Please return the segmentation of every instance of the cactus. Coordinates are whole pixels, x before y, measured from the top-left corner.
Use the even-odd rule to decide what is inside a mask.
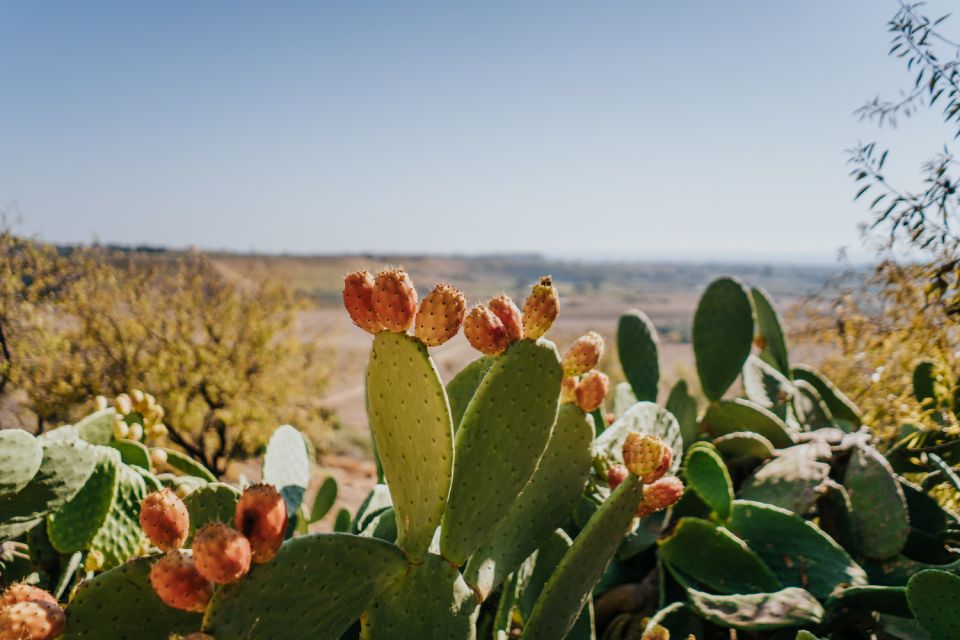
[[[700,300],[695,313],[692,332],[696,364],[703,391],[709,400],[719,400],[736,380],[751,350],[754,336],[754,312],[750,294],[741,282],[734,278],[720,278],[710,283]]]
[[[861,446],[855,448],[847,467],[843,482],[851,501],[851,513],[860,551],[868,558],[882,560],[895,556],[905,546],[909,533],[909,521],[906,498],[888,462],[872,447]]]
[[[200,479],[207,482],[217,482],[217,477],[202,465],[191,458],[180,452],[173,449],[159,447],[158,449],[165,453],[165,461],[168,466],[186,475]]]
[[[335,478],[331,476],[326,478],[314,497],[314,501],[312,505],[309,519],[311,523],[321,520],[330,510],[336,502],[338,491],[338,484]]]
[[[676,473],[680,467],[681,457],[679,453],[684,449],[679,426],[675,418],[666,410],[648,402],[640,402],[616,420],[614,424],[596,438],[592,446],[594,457],[599,459],[603,465],[623,464],[623,446],[630,432],[658,436],[671,451],[676,452],[667,473]]]
[[[448,401],[437,370],[424,345],[416,339],[401,333],[381,332],[375,337],[367,374],[367,387],[370,421],[400,527],[400,543],[414,559],[421,558],[426,552],[441,517],[450,487],[453,461],[452,423]]]
[[[114,440],[108,444],[120,453],[121,461],[128,465],[141,467],[139,468],[149,471],[152,466],[150,450],[147,446],[140,442],[133,440]]]
[[[779,456],[767,462],[742,484],[739,490],[739,497],[788,509],[799,515],[804,515],[810,510],[825,489],[829,480],[830,466],[818,459],[819,455],[817,446],[813,444],[802,444],[782,450]]]
[[[459,566],[486,541],[509,511],[512,502],[530,478],[547,444],[557,415],[561,375],[560,359],[553,344],[546,341],[521,340],[513,344],[507,352],[498,358],[480,384],[463,417],[455,441],[455,465],[447,505],[442,517],[440,542],[442,555]]]
[[[24,431],[16,429],[0,430],[0,466],[4,471],[0,479],[0,500],[21,490],[32,480],[40,468],[43,455],[41,446],[32,435]]]
[[[751,457],[763,460],[771,458],[776,455],[775,447],[767,438],[757,433],[746,431],[744,432],[733,432],[715,439],[711,442],[722,454],[732,457]]]
[[[118,493],[118,480],[121,462],[119,453],[110,449],[98,449],[100,456],[93,472],[79,492],[59,510],[48,517],[47,531],[51,544],[62,553],[70,553],[86,549],[104,523]]]
[[[705,443],[698,444],[688,450],[684,465],[684,473],[688,484],[715,513],[719,519],[725,520],[730,516],[731,508],[734,498],[734,491],[731,479],[722,458],[713,446]]]
[[[701,421],[702,428],[713,436],[721,436],[738,432],[751,432],[763,436],[774,446],[778,448],[790,447],[795,444],[794,435],[779,417],[765,408],[745,399],[738,398],[714,403],[710,405]]]
[[[282,425],[275,430],[267,444],[263,465],[263,481],[276,487],[284,499],[288,516],[292,519],[298,512],[310,483],[312,468],[314,461],[312,450],[308,442],[298,430],[290,425]]]
[[[933,640],[955,640],[960,634],[960,620],[957,616],[957,604],[960,600],[960,576],[943,571],[927,570],[919,573],[912,577],[907,586],[907,597],[910,608],[920,624]]]
[[[780,316],[768,293],[761,288],[752,287],[751,294],[757,321],[757,335],[754,342],[760,347],[760,356],[764,361],[773,366],[785,375],[790,376],[791,372],[787,347],[782,328],[782,324]]]
[[[820,602],[803,588],[789,587],[776,592],[722,596],[714,595],[693,589],[688,589],[691,607],[703,618],[720,626],[746,631],[756,632],[819,624],[824,618],[824,609]]]
[[[655,327],[648,317],[639,310],[631,310],[620,317],[617,332],[617,346],[622,369],[635,395],[638,400],[655,402],[657,398],[660,368],[660,343]]]
[[[188,541],[191,540],[196,530],[208,523],[215,522],[221,522],[228,523],[233,521],[240,494],[238,490],[229,485],[220,482],[206,484],[193,491],[185,497],[183,501],[188,513],[189,528]]]
[[[684,446],[688,447],[700,437],[700,428],[698,422],[698,407],[696,399],[689,393],[686,381],[681,379],[675,383],[669,394],[665,407],[677,419]],[[618,417],[622,412],[617,412]]]
[[[804,365],[796,365],[791,370],[794,380],[798,381],[803,380],[814,387],[835,419],[846,423],[846,431],[851,431],[860,425],[861,421],[860,412],[856,405],[825,376],[814,368]]]
[[[458,429],[463,416],[480,383],[493,364],[494,360],[486,355],[473,361],[466,366],[451,379],[446,386],[446,391],[449,401],[454,431]]]

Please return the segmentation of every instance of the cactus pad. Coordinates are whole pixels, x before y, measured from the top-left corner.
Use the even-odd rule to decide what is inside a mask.
[[[546,449],[534,474],[489,540],[472,555],[464,569],[464,576],[468,583],[477,588],[484,599],[533,552],[566,520],[578,501],[589,473],[592,460],[589,447],[592,437],[592,426],[583,412],[573,404],[563,404],[559,410],[557,420]]]
[[[145,445],[140,442],[132,440],[115,440],[110,442],[109,446],[119,451],[122,461],[127,464],[139,467],[142,469],[149,471],[151,467],[151,462],[149,449]]]
[[[676,473],[680,467],[683,444],[679,426],[675,418],[666,410],[651,402],[639,402],[622,416],[610,427],[594,440],[592,447],[594,457],[599,457],[608,465],[623,464],[622,448],[629,433],[636,432],[660,437],[674,452],[673,459],[669,473]]]
[[[253,568],[248,576],[217,591],[204,616],[203,631],[217,638],[243,638],[247,640],[336,640],[361,614],[376,597],[404,575],[407,568],[402,552],[395,546],[376,539],[336,533],[297,537],[284,543],[273,561]]]
[[[762,459],[767,459],[776,456],[775,448],[769,440],[763,436],[752,432],[733,432],[715,439],[713,443],[717,450],[725,455],[733,457],[752,457]]]
[[[197,488],[186,496],[183,501],[188,511],[190,524],[188,542],[192,537],[196,530],[209,523],[214,522],[226,523],[232,525],[236,508],[240,495],[238,490],[229,485],[217,482],[218,483],[209,483]]]
[[[30,433],[19,429],[5,429],[0,431],[0,469],[4,470],[0,478],[0,500],[9,494],[16,493],[25,487],[35,476],[41,465],[43,453],[40,445]]]
[[[794,438],[787,426],[779,417],[767,409],[748,400],[738,399],[714,403],[709,406],[701,422],[704,429],[715,437],[738,432],[754,432],[764,437],[777,448],[791,447],[794,443]]]
[[[485,375],[493,365],[494,359],[486,355],[473,361],[467,365],[450,380],[446,386],[454,430],[458,429],[464,413],[477,388]]]
[[[696,399],[689,393],[687,382],[681,379],[676,382],[669,394],[666,404],[666,408],[677,420],[680,430],[684,446],[688,447],[699,438],[701,434],[698,422],[698,407]],[[617,412],[618,418],[621,413]]]
[[[454,443],[456,459],[447,507],[443,514],[440,543],[443,557],[461,566],[490,536],[509,511],[517,497],[532,475],[546,447],[557,415],[562,373],[559,356],[553,344],[545,340],[536,341],[522,340],[515,343],[497,359],[479,386],[464,415]]]
[[[71,553],[86,549],[106,520],[117,496],[119,471],[121,464],[121,455],[116,451],[106,447],[97,447],[99,458],[93,473],[78,493],[60,509],[48,516],[47,526],[48,536],[53,547],[62,553]]]
[[[721,626],[746,631],[763,631],[820,624],[824,615],[824,609],[817,599],[810,593],[800,588],[792,587],[773,592],[744,595],[717,596],[688,588],[688,595],[691,608],[707,620]]]
[[[425,345],[413,337],[401,333],[379,332],[374,341],[367,373],[367,401],[371,425],[399,524],[399,543],[415,560],[424,556],[439,523],[450,485],[453,460],[452,425],[447,397],[438,373]]]
[[[928,570],[914,575],[908,583],[907,594],[909,605],[920,625],[929,633],[932,640],[955,640],[960,637],[960,618],[957,614],[957,605],[960,600],[960,577],[944,571]]]
[[[292,518],[297,514],[310,483],[313,461],[313,455],[305,438],[297,429],[290,425],[282,425],[275,430],[268,443],[264,457],[263,470],[263,481],[276,487],[285,500],[288,515]]]
[[[906,498],[900,485],[887,460],[871,446],[859,446],[853,450],[843,481],[850,498],[852,519],[859,549],[865,557],[875,560],[884,560],[897,555],[906,543],[910,530]]]
[[[80,438],[92,444],[101,445],[106,445],[111,444],[116,416],[116,411],[111,407],[96,412],[87,416],[74,425]]]
[[[722,458],[712,445],[703,442],[690,449],[685,460],[685,476],[690,486],[721,520],[728,518],[734,497],[733,485],[725,464]]]
[[[622,315],[619,320],[617,335],[617,346],[622,369],[638,400],[655,402],[657,397],[660,373],[660,343],[655,327],[648,317],[641,311],[634,309]]]
[[[799,515],[805,515],[820,497],[829,480],[830,466],[818,460],[818,447],[814,444],[803,444],[781,450],[780,455],[762,466],[740,486],[739,498],[773,505],[788,509]]]
[[[790,376],[790,370],[787,346],[785,340],[780,316],[768,293],[761,288],[753,287],[751,293],[757,320],[757,333],[762,343],[760,357],[785,375]]]
[[[693,321],[692,335],[697,369],[704,394],[710,400],[719,400],[736,380],[752,348],[754,333],[754,314],[750,293],[738,279],[725,277],[714,280],[706,289],[698,304]]]
[[[104,559],[103,567],[108,569],[120,565],[143,551],[147,544],[139,523],[140,504],[147,494],[145,480],[135,469],[121,463],[118,470],[116,497],[104,522],[89,545],[90,550],[100,552]]]
[[[804,380],[815,388],[835,419],[845,421],[853,428],[859,426],[861,419],[860,412],[856,405],[825,376],[814,368],[804,365],[797,365],[792,368],[792,373],[795,380]]]
[[[160,447],[166,454],[166,464],[176,470],[183,474],[204,480],[208,482],[217,482],[216,476],[207,469],[203,465],[179,451],[172,449]]]

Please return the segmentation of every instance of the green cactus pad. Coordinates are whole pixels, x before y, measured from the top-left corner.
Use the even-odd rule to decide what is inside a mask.
[[[190,521],[189,535],[191,540],[196,530],[211,522],[220,522],[233,526],[236,507],[241,493],[233,487],[224,483],[215,482],[206,484],[194,490],[184,498],[184,503],[188,510]]]
[[[114,425],[116,421],[116,411],[111,407],[96,412],[87,416],[73,426],[81,438],[89,443],[99,445],[109,445],[113,438]]]
[[[406,573],[407,567],[403,554],[397,546],[372,538],[364,538],[348,534],[336,533],[302,536],[286,541],[275,558],[268,563],[255,566],[247,577],[218,589],[204,616],[203,631],[217,638],[242,638],[246,640],[338,640],[376,597]]]
[[[679,426],[684,446],[688,447],[700,437],[701,433],[698,421],[698,407],[696,399],[689,393],[687,382],[681,379],[677,381],[669,393],[665,408],[676,418]]]
[[[5,429],[0,431],[0,468],[3,472],[0,476],[0,500],[10,495],[18,492],[29,484],[40,468],[43,455],[41,446],[31,434],[19,429]]]
[[[66,628],[59,640],[168,640],[171,633],[186,634],[199,630],[202,615],[171,608],[165,605],[155,593],[149,581],[149,568],[158,557],[141,558],[113,569],[81,583],[66,609]]]
[[[523,630],[522,639],[535,640],[550,638],[564,638],[576,623],[603,571],[616,551],[621,539],[631,523],[638,503],[642,496],[642,483],[637,476],[630,474],[592,516],[585,527],[580,532],[546,584]]]
[[[623,464],[622,448],[627,436],[631,432],[654,435],[659,437],[675,452],[669,473],[677,473],[681,463],[683,444],[679,426],[674,416],[664,409],[651,402],[639,402],[622,416],[610,427],[594,440],[592,447],[594,457],[600,458],[606,465]]]
[[[792,368],[793,379],[802,380],[810,384],[815,388],[835,419],[845,421],[855,429],[861,422],[860,412],[856,405],[825,376],[817,370],[806,365],[797,365]]]
[[[412,567],[410,571],[374,600],[362,617],[362,640],[473,640],[476,636],[474,624],[478,610],[478,603],[475,595],[455,568],[439,556],[428,554],[423,563]]]
[[[218,478],[201,464],[178,450],[160,447],[166,453],[167,457],[166,464],[170,467],[186,475],[201,479],[208,482],[216,482]]]
[[[820,624],[824,615],[824,609],[817,599],[810,593],[800,588],[792,587],[773,592],[741,595],[718,596],[692,589],[687,589],[691,608],[705,619],[720,626],[746,631],[756,632]]]
[[[521,620],[525,621],[529,619],[543,590],[554,571],[572,545],[572,541],[568,534],[561,529],[556,529],[530,557],[516,574],[520,576],[518,587],[517,610]]]
[[[867,583],[867,576],[863,569],[855,563],[845,550],[817,526],[787,510],[754,502],[737,500],[734,504],[728,527],[749,545],[774,572],[785,586],[802,586],[819,598],[826,598],[838,584],[863,585]]]
[[[465,580],[476,588],[484,599],[533,552],[567,519],[579,500],[591,466],[590,444],[593,432],[592,426],[581,409],[572,404],[562,404],[559,410],[557,420],[546,449],[534,474],[488,541],[470,557],[464,571]]]
[[[483,356],[467,365],[450,380],[446,386],[446,390],[449,401],[451,414],[454,430],[457,430],[468,405],[482,380],[493,364],[494,358]]]
[[[703,443],[689,450],[685,460],[685,476],[690,486],[721,520],[728,518],[730,514],[731,505],[734,499],[734,488],[725,464],[722,458],[712,445]]]
[[[960,602],[960,576],[943,571],[927,570],[917,574],[910,579],[907,588],[907,596],[910,608],[919,623],[930,635],[933,640],[957,640],[960,636],[960,618],[957,607]]]
[[[370,491],[358,509],[350,527],[350,532],[357,533],[364,528],[369,520],[387,508],[392,506],[391,496],[388,487],[383,484],[376,484]]]
[[[53,547],[62,553],[71,553],[87,549],[106,520],[117,496],[121,457],[118,452],[110,448],[97,446],[99,458],[93,473],[78,493],[60,509],[48,516],[47,525],[48,536]]]
[[[451,416],[446,394],[435,366],[424,344],[409,335],[382,331],[374,339],[367,375],[367,402],[371,426],[400,527],[399,543],[415,561],[425,554],[441,517],[450,486],[453,460],[453,440]]]
[[[833,416],[814,386],[805,380],[798,380],[793,383],[796,391],[793,403],[798,421],[809,429],[815,429],[828,428],[834,426]]]
[[[164,486],[157,477],[151,472],[136,466],[131,465],[131,468],[139,474],[144,481],[147,493],[161,490]]]
[[[762,459],[768,459],[776,456],[776,450],[772,443],[762,435],[751,432],[733,432],[715,439],[713,443],[717,450],[727,456],[734,457],[750,457]]]
[[[843,481],[851,502],[851,514],[859,550],[865,557],[875,560],[885,560],[898,554],[908,539],[910,529],[906,499],[898,480],[886,459],[871,446],[860,446],[855,448],[847,466]]]
[[[781,450],[780,455],[762,466],[740,486],[739,498],[769,504],[788,509],[801,516],[806,514],[820,497],[829,480],[830,466],[818,460],[818,448],[816,444],[802,444]]]
[[[841,607],[852,608],[871,611],[908,618],[913,616],[908,604],[906,587],[897,587],[865,585],[843,588],[833,593],[825,602],[826,608]]]
[[[125,464],[136,466],[149,471],[151,467],[151,462],[149,449],[143,444],[137,441],[129,440],[114,440],[110,442],[109,446],[119,451],[122,460]]]
[[[796,389],[791,381],[779,371],[756,356],[752,355],[745,362],[742,372],[742,379],[745,395],[752,402],[781,415],[796,393]]]
[[[557,414],[562,373],[559,356],[553,344],[545,340],[536,341],[522,340],[513,344],[498,358],[479,386],[463,417],[455,442],[455,464],[448,502],[442,518],[440,543],[443,557],[460,566],[487,540],[509,511],[517,497],[532,475],[547,445]]]
[[[794,437],[788,427],[778,416],[761,406],[747,400],[740,398],[714,403],[709,406],[701,422],[703,429],[714,436],[722,436],[730,433],[751,432],[761,435],[778,448],[791,447],[794,443]]]
[[[47,514],[60,508],[77,494],[92,474],[99,458],[98,451],[94,446],[76,438],[38,438],[43,454],[40,466],[30,482],[17,493],[0,497],[0,540],[15,536],[29,529]]]
[[[616,385],[613,396],[613,413],[618,418],[635,405],[638,401],[629,383],[622,382]]]
[[[299,430],[290,425],[282,425],[275,430],[268,443],[264,457],[263,470],[263,481],[276,487],[284,498],[288,514],[297,514],[310,483],[313,463],[313,455],[306,440]]]
[[[764,343],[760,357],[785,375],[789,376],[791,371],[789,364],[788,351],[782,328],[782,322],[779,314],[768,293],[760,288],[752,287],[751,294],[757,321],[757,333]]]
[[[396,542],[398,533],[397,529],[396,514],[391,506],[381,511],[367,521],[366,525],[359,533],[360,536],[377,538],[384,541],[394,543]],[[335,531],[347,528],[341,523],[335,523],[334,528]],[[340,513],[346,512],[342,509]]]
[[[673,568],[695,578],[700,583],[720,593],[729,594],[760,593],[779,590],[782,585],[777,577],[755,552],[741,539],[725,528],[699,518],[682,518],[671,535],[659,541],[661,558]]]
[[[919,403],[927,409],[936,406],[937,402],[936,386],[937,370],[937,363],[931,360],[922,360],[915,367],[912,375],[913,391],[914,396]]]
[[[698,304],[693,321],[692,336],[697,369],[704,394],[709,400],[719,400],[736,380],[751,350],[754,336],[754,314],[750,293],[738,279],[725,277],[715,280],[708,286]]]
[[[103,568],[108,569],[119,565],[142,552],[148,545],[139,523],[140,504],[147,494],[145,480],[135,469],[121,463],[118,471],[117,490],[116,497],[104,522],[89,545],[90,551],[98,551],[103,555],[104,561]]]
[[[643,312],[635,309],[622,315],[619,320],[617,335],[617,346],[622,369],[638,400],[655,402],[657,398],[660,374],[660,343],[654,324]]]
[[[316,522],[322,519],[328,513],[335,503],[338,493],[338,484],[336,480],[333,476],[329,476],[324,481],[315,496],[310,513],[310,522]]]

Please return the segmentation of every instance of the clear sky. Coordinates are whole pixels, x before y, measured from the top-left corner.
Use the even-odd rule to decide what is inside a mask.
[[[603,2],[563,1],[495,2],[130,2],[5,0],[0,6],[0,207],[14,202],[27,232],[55,241],[104,241],[278,252],[444,252],[538,251],[556,256],[656,259],[740,259],[830,260],[840,246],[859,247],[858,223],[868,220],[863,203],[854,203],[843,150],[862,138],[893,144],[890,173],[914,178],[921,161],[951,136],[933,113],[905,123],[895,132],[856,122],[851,111],[878,92],[892,97],[911,80],[898,61],[889,59],[885,21],[897,10],[893,0]],[[945,23],[948,32],[960,35],[960,16]],[[933,14],[948,3],[932,2]]]

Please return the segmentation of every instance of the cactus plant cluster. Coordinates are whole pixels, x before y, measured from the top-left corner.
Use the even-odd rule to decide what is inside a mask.
[[[505,294],[469,308],[462,293],[443,283],[420,297],[408,273],[395,268],[346,276],[342,298],[352,321],[373,337],[366,377],[368,413],[381,479],[354,515],[340,511],[331,534],[307,531],[336,504],[336,483],[327,479],[308,510],[305,499],[313,468],[312,447],[293,426],[279,427],[265,450],[262,484],[232,487],[173,448],[149,447],[115,425],[138,413],[141,428],[162,424],[145,395],[131,393],[79,423],[35,437],[20,431],[0,431],[0,571],[13,590],[48,589],[9,615],[11,620],[47,620],[40,637],[84,638],[299,639],[508,638],[594,640],[745,637],[778,639],[955,638],[958,633],[960,520],[925,491],[953,473],[949,460],[915,437],[883,456],[860,421],[857,407],[817,370],[790,362],[784,330],[767,294],[725,277],[707,286],[694,316],[693,345],[704,406],[680,380],[660,407],[659,338],[644,313],[630,310],[620,319],[616,346],[626,381],[609,393],[609,378],[598,369],[605,341],[593,331],[575,340],[562,356],[546,336],[559,313],[560,297],[550,277],[540,279],[521,308]],[[453,338],[461,330],[480,356],[444,384],[428,350]]]

